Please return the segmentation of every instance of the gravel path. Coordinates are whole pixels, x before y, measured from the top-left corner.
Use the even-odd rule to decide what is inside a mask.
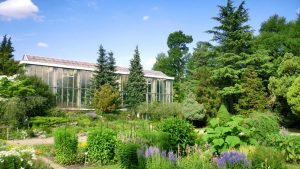
[[[39,156],[38,158],[45,163],[49,164],[53,169],[66,169],[66,168],[55,163],[47,158]]]
[[[54,144],[54,138],[52,137],[48,137],[50,138],[35,138],[20,140],[7,140],[7,143],[13,145],[31,145],[48,144]],[[79,136],[79,140],[77,141],[81,142],[86,141],[87,137],[85,136]]]

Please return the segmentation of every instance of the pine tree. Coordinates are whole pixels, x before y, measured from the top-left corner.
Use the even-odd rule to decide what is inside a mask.
[[[244,8],[245,2],[244,0],[237,8],[233,6],[233,2],[230,0],[228,0],[226,6],[219,6],[219,16],[212,18],[221,24],[215,27],[211,30],[206,32],[213,34],[213,40],[219,43],[219,47],[221,52],[228,53],[232,53],[239,54],[243,52],[247,54],[250,50],[250,46],[252,37],[252,33],[250,29],[250,26],[245,24],[249,19],[248,10]]]
[[[136,47],[135,52],[133,58],[130,62],[130,67],[129,69],[130,73],[128,78],[126,96],[126,104],[127,102],[129,108],[133,110],[135,109],[137,105],[145,101],[146,97],[146,89],[147,91],[146,81],[144,77],[143,68],[141,64],[140,55],[138,49],[138,47]]]
[[[113,52],[109,52],[108,55],[108,82],[115,90],[118,89],[117,75],[116,72],[116,62],[114,56],[113,57]]]
[[[106,52],[102,45],[100,45],[98,54],[99,54],[97,61],[96,69],[94,73],[95,73],[93,79],[93,89],[99,89],[100,87],[101,86],[107,83],[108,83],[108,78],[107,80],[108,74],[108,60],[106,54]]]
[[[13,47],[12,48],[11,38],[7,38],[6,34],[3,38],[3,39],[0,46],[0,75],[6,75],[10,76],[15,74],[21,71],[21,67],[17,61],[15,61],[13,57],[14,57],[13,52],[15,51]]]

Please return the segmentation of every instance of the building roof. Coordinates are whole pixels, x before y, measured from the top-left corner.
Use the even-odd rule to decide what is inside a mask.
[[[39,56],[25,54],[20,62],[20,63],[25,64],[41,65],[48,66],[58,67],[74,69],[88,70],[91,71],[95,70],[96,63],[91,63],[79,61],[75,61],[62,59]],[[157,78],[167,79],[174,80],[174,78],[170,77],[159,71],[149,70],[144,70],[144,74],[146,77]],[[129,69],[124,67],[117,66],[116,69],[116,73],[121,74],[129,74]]]

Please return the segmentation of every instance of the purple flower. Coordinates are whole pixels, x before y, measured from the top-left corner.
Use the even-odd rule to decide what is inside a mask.
[[[245,154],[233,151],[229,152],[226,152],[222,153],[220,157],[217,158],[216,162],[219,168],[221,169],[225,169],[230,168],[234,166],[244,166],[242,167],[247,168],[248,166],[248,161],[246,156],[245,155]]]
[[[175,156],[173,152],[169,152],[168,155],[168,159],[171,161],[175,161]]]
[[[158,154],[160,153],[159,149],[156,147],[150,146],[150,147],[146,149],[145,153],[145,157],[149,157],[153,155]]]
[[[162,154],[163,157],[166,157],[167,155],[166,151],[164,149],[161,154]]]

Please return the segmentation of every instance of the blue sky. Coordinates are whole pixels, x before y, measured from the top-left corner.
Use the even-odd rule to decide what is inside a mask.
[[[166,40],[170,32],[181,30],[185,33],[193,36],[194,41],[190,46],[191,52],[197,41],[207,41],[211,39],[211,35],[204,32],[217,24],[212,18],[218,14],[218,10],[217,5],[221,5],[226,4],[226,0],[0,0],[0,36],[7,34],[11,36],[13,44],[16,50],[14,54],[16,59],[20,60],[24,54],[32,54],[44,56],[76,60],[92,62],[96,62],[99,45],[102,44],[105,49],[114,51],[118,66],[128,66],[136,45],[138,45],[141,55],[142,63],[145,69],[151,69],[156,57],[159,52],[167,52]],[[296,14],[300,7],[300,0],[248,0],[245,5],[249,10],[250,19],[249,23],[254,30],[258,30],[262,22],[268,19],[271,15],[276,14],[286,17],[288,21],[296,19]],[[237,5],[242,1],[236,0],[235,3]]]

